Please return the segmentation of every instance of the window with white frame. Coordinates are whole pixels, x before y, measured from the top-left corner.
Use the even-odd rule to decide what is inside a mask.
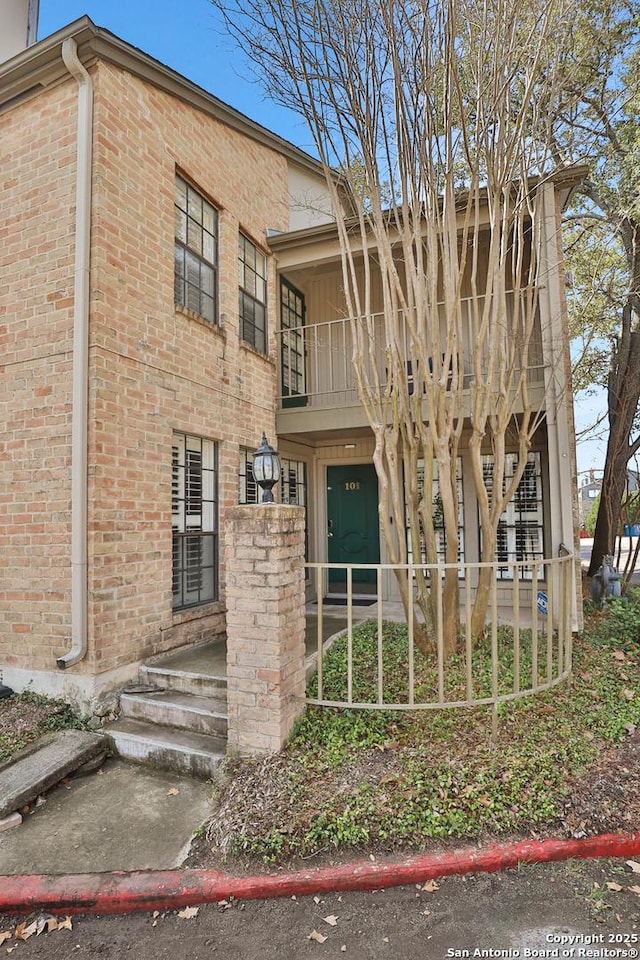
[[[192,310],[211,323],[217,323],[218,217],[218,212],[202,195],[180,176],[176,176],[175,217],[175,256],[174,295],[176,304]]]
[[[173,545],[173,608],[179,609],[216,600],[218,596],[218,479],[217,446],[213,441],[174,432],[172,446],[172,523]]]
[[[438,464],[434,460],[431,499],[431,513],[434,524],[438,559],[444,563],[446,556],[446,541],[444,519],[438,469]],[[456,482],[458,506],[458,562],[464,562],[465,553],[464,538],[464,515],[462,469],[462,458],[456,458]],[[424,460],[420,459],[418,463],[418,487],[420,498],[424,496],[425,473]],[[407,511],[406,518],[406,529],[408,549],[408,563],[418,562],[413,560],[413,555],[409,525],[409,516]],[[426,563],[426,547],[421,534],[421,554],[420,561]],[[464,576],[461,568],[459,576]]]
[[[238,258],[239,276],[239,303],[240,335],[243,340],[261,352],[266,353],[267,346],[266,337],[266,318],[267,260],[265,255],[248,239],[240,233]]]
[[[513,497],[501,517],[497,532],[496,559],[499,564],[497,579],[513,579],[513,562],[538,560],[544,558],[543,537],[543,505],[540,452],[530,452],[528,456],[523,475]],[[490,498],[492,498],[494,466],[493,457],[489,456],[482,459],[484,480]],[[516,472],[518,464],[518,454],[507,454],[503,490],[507,487]],[[532,579],[532,566],[521,568],[521,579]]]
[[[238,502],[241,504],[255,504],[259,502],[260,498],[260,490],[255,479],[253,472],[253,452],[248,448],[240,448],[239,475],[239,498]]]

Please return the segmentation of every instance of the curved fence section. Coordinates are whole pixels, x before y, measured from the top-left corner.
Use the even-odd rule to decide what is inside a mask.
[[[308,686],[307,703],[355,709],[412,710],[441,709],[492,705],[496,712],[498,704],[548,690],[569,677],[572,665],[571,611],[574,557],[570,553],[555,559],[487,564],[390,565],[306,564],[315,591],[317,615],[317,638],[313,655],[316,668]],[[458,570],[459,614],[457,626],[446,628],[443,615],[442,587],[444,571],[453,567]],[[472,632],[472,612],[478,597],[481,568],[490,569],[489,585],[485,585],[486,627],[475,637]],[[427,581],[431,592],[432,627],[427,631],[415,583]],[[402,585],[409,598],[407,611],[399,600]]]

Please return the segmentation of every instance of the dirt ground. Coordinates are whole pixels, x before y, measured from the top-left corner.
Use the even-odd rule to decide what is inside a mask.
[[[632,889],[640,877],[622,860],[597,860],[526,866],[496,874],[478,874],[368,893],[330,894],[320,897],[240,902],[201,906],[197,910],[116,917],[73,916],[70,929],[55,930],[21,941],[9,937],[0,947],[0,954],[10,950],[13,960],[87,958],[110,960],[128,955],[139,960],[202,960],[216,956],[228,960],[288,960],[351,957],[355,960],[438,960],[458,956],[625,958],[638,956],[640,929],[640,896]],[[0,931],[14,928],[15,919],[2,918]]]

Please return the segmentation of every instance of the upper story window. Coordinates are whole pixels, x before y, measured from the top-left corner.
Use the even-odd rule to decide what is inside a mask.
[[[218,220],[218,211],[180,176],[176,176],[175,223],[175,271],[174,280],[175,302],[194,311],[211,323],[217,323]]]
[[[239,270],[239,303],[240,335],[242,339],[261,352],[266,353],[266,294],[267,284],[266,275],[267,263],[266,256],[249,240],[240,233],[238,262]]]

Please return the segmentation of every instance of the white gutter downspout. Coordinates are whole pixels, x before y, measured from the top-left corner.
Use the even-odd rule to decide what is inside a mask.
[[[62,43],[62,59],[69,72],[78,84],[75,255],[73,365],[72,412],[71,511],[71,560],[72,572],[71,595],[71,649],[57,660],[57,666],[63,670],[86,657],[88,635],[87,600],[88,585],[87,566],[87,511],[88,427],[88,347],[92,145],[93,85],[90,76],[78,58],[76,42],[70,38]]]

